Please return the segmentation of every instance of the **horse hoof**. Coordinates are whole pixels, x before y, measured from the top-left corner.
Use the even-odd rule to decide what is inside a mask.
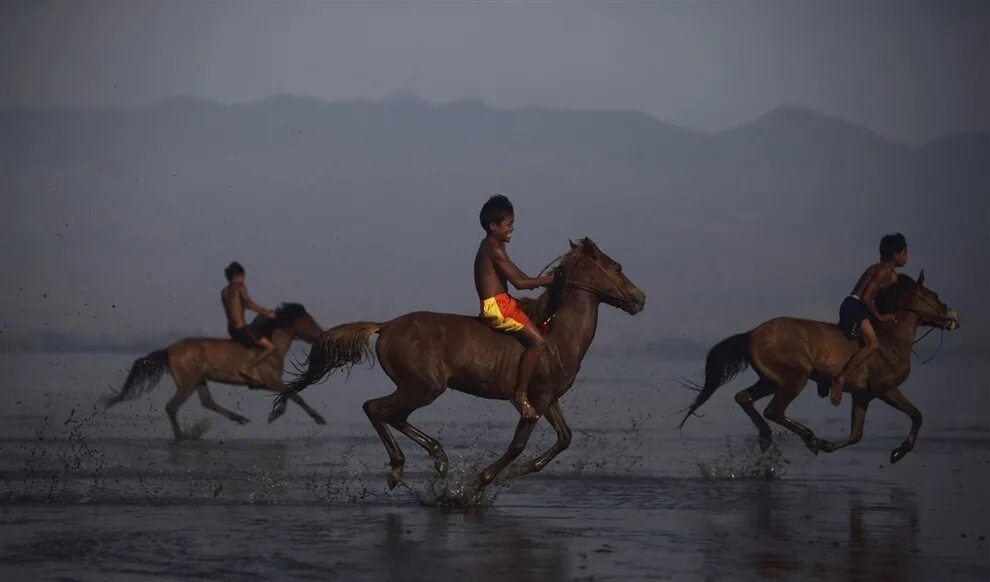
[[[819,451],[820,442],[816,437],[811,437],[804,441],[806,445],[813,454],[817,456]]]
[[[448,462],[446,458],[435,459],[435,468],[439,476],[443,477],[447,477],[448,467]]]
[[[761,453],[765,453],[770,447],[772,443],[772,437],[768,436],[760,436],[759,441],[759,445]]]
[[[389,490],[392,490],[402,482],[403,478],[403,467],[400,465],[391,468],[389,472],[387,477],[388,481],[388,486]]]
[[[271,423],[282,415],[284,414],[286,407],[285,403],[277,403],[273,408],[269,416],[268,422]]]
[[[248,418],[241,416],[233,419],[236,423],[240,425],[244,425],[250,422]]]
[[[902,446],[895,449],[891,452],[890,461],[892,465],[903,459],[910,450]]]
[[[317,415],[318,416],[314,416],[314,421],[319,425],[324,425],[328,424],[324,417]]]
[[[835,450],[831,442],[823,440],[819,442],[819,449],[823,452],[830,453]]]

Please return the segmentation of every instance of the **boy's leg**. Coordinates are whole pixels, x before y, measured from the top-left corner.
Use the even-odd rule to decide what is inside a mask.
[[[866,319],[861,322],[861,330],[865,344],[850,359],[840,374],[834,379],[831,389],[831,402],[837,407],[841,402],[844,385],[847,376],[854,372],[861,364],[875,352],[879,345],[875,330],[870,319]]]
[[[528,400],[528,389],[530,380],[541,355],[545,351],[546,343],[542,335],[532,322],[527,322],[524,327],[519,333],[523,338],[526,348],[520,360],[517,385],[514,394],[513,403],[523,417],[529,419],[538,419],[540,415]]]
[[[250,379],[253,380],[261,381],[256,369],[259,364],[274,351],[274,346],[270,340],[264,337],[262,337],[256,341],[257,345],[262,348],[262,352],[257,355],[240,368],[240,373]]]

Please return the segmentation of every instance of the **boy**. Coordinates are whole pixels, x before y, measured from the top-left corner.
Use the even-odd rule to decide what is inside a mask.
[[[848,338],[855,339],[862,337],[864,344],[850,359],[838,377],[834,379],[831,389],[831,402],[836,406],[840,405],[845,379],[878,349],[879,344],[873,324],[870,319],[871,315],[881,323],[897,323],[893,314],[880,314],[875,305],[876,298],[885,289],[897,281],[896,268],[902,267],[907,263],[908,255],[906,239],[900,232],[882,237],[879,247],[881,262],[870,266],[859,279],[852,292],[843,302],[840,308],[840,325]]]
[[[227,266],[224,273],[229,283],[221,292],[222,301],[227,321],[227,329],[231,339],[248,348],[261,347],[263,351],[238,370],[245,377],[252,380],[260,381],[255,367],[268,356],[274,349],[272,342],[261,333],[245,323],[245,308],[274,319],[275,315],[273,311],[257,304],[249,297],[245,283],[245,269],[236,261]]]
[[[513,403],[523,417],[529,419],[539,419],[539,414],[528,399],[528,385],[537,363],[546,346],[543,336],[507,292],[507,281],[511,282],[516,289],[523,290],[547,286],[553,282],[553,275],[534,278],[527,277],[507,256],[505,245],[510,242],[514,227],[514,213],[512,204],[504,195],[493,195],[483,206],[480,213],[480,221],[487,234],[481,242],[474,262],[474,275],[476,287],[481,304],[481,317],[495,330],[520,334],[526,348],[520,360],[517,385],[514,392]]]

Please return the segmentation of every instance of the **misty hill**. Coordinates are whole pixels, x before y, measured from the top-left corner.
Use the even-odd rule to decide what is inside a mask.
[[[648,310],[633,319],[607,308],[600,335],[610,346],[661,346],[665,337],[705,341],[744,329],[778,313],[833,320],[839,301],[875,254],[880,233],[901,230],[911,242],[910,275],[926,266],[930,285],[962,312],[964,326],[954,343],[963,343],[990,320],[981,302],[987,286],[990,150],[989,134],[955,134],[916,148],[881,137],[860,126],[797,107],[782,107],[738,127],[710,134],[677,127],[633,111],[494,110],[475,100],[434,105],[411,95],[397,94],[378,101],[358,100],[334,103],[285,95],[233,106],[181,96],[148,108],[66,109],[0,108],[0,185],[10,206],[0,238],[7,253],[0,274],[6,334],[29,334],[29,330],[126,335],[188,329],[224,331],[218,301],[222,267],[233,258],[246,263],[253,295],[261,302],[303,301],[325,326],[352,319],[386,319],[410,309],[476,311],[470,266],[481,231],[476,214],[489,192],[507,193],[517,205],[517,234],[509,251],[523,269],[533,273],[566,248],[566,239],[588,234],[648,293]]]

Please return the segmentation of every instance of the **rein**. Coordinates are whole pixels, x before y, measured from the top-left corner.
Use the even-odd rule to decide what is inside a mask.
[[[948,325],[949,320],[947,316],[948,314],[948,307],[946,306],[943,317],[943,323],[938,329],[940,330],[939,341],[935,351],[928,357],[921,361],[923,365],[927,364],[933,360],[941,351],[944,341],[945,331]],[[933,331],[937,328],[931,327],[919,338],[912,343],[917,344]],[[921,359],[916,352],[912,348],[912,352],[916,359]],[[908,310],[919,314],[921,313],[914,310]]]
[[[598,295],[612,299],[631,307],[632,302],[627,294],[623,291],[621,286],[610,273],[607,272],[603,267],[586,255],[582,255],[577,259],[584,258],[588,258],[597,269],[602,272],[612,285],[621,295],[621,296],[610,293],[587,283],[576,281],[566,280],[565,285],[591,292]]]
[[[944,343],[945,331],[949,324],[948,311],[948,305],[945,304],[942,319],[942,325],[937,328],[940,330],[939,341],[935,351],[928,357],[921,361],[923,365],[927,364],[933,360],[940,352]],[[934,307],[934,303],[929,298],[914,290],[910,291],[916,295],[929,305]],[[922,336],[914,341],[913,345],[918,343],[924,339],[932,332],[936,329],[936,327],[930,327]],[[928,315],[915,309],[907,309],[907,311],[912,312],[918,315]],[[912,349],[912,353],[917,359],[921,359],[919,355]]]
[[[616,295],[584,282],[571,280],[562,270],[560,276],[565,276],[564,285],[592,293],[593,294],[611,299],[619,303],[631,306],[632,302],[615,278],[600,265],[585,254],[581,254],[576,260],[583,258],[588,258],[591,262],[606,278],[621,295]],[[552,321],[557,314],[557,309],[553,309],[552,311],[540,324],[541,331],[545,334],[549,332]],[[555,263],[566,255],[561,255],[541,270],[540,275],[544,273]]]

